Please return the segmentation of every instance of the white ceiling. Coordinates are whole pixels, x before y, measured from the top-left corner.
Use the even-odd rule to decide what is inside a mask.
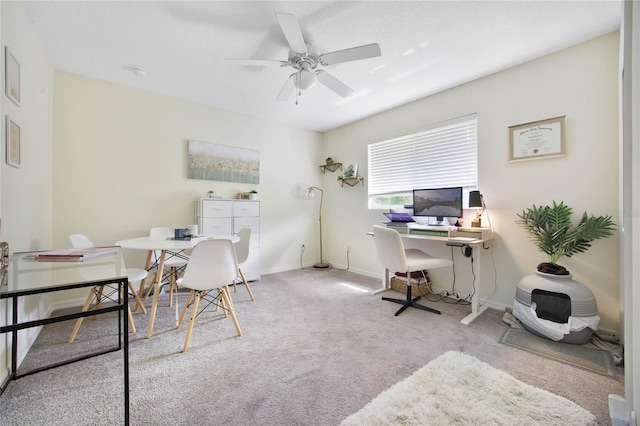
[[[519,1],[223,1],[27,1],[26,5],[52,64],[57,69],[154,92],[165,94],[302,128],[326,131],[613,31],[620,28],[621,4],[619,0],[593,1]],[[289,102],[275,101],[292,68],[231,66],[223,58],[241,58],[287,60],[288,48],[274,12],[290,13],[297,16],[305,38],[319,54],[372,43],[379,43],[382,53],[380,57],[322,67],[355,91],[350,97],[343,98],[319,84],[302,93],[296,106],[293,96]],[[145,78],[136,77],[128,68],[133,66],[145,68],[148,72]]]

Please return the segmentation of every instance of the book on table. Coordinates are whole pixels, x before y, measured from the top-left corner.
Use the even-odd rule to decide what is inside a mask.
[[[26,256],[39,261],[61,261],[74,262],[87,260],[117,252],[118,248],[116,247],[92,247],[88,248],[74,248],[33,252]]]

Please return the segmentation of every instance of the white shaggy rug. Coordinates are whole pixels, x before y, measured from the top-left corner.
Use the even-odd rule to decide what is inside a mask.
[[[544,390],[528,385],[472,356],[460,352],[450,351],[441,355],[408,377],[380,394],[359,411],[346,418],[341,426],[364,425],[525,425],[592,425],[596,420],[591,413],[569,400]]]

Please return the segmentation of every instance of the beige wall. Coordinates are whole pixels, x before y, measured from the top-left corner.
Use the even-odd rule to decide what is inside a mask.
[[[479,188],[483,194],[497,236],[492,258],[483,264],[483,271],[490,279],[486,290],[480,294],[486,298],[494,289],[492,260],[495,262],[496,286],[488,304],[499,307],[512,305],[517,282],[547,258],[528,241],[526,233],[515,224],[516,214],[530,206],[562,201],[574,208],[574,213],[612,214],[617,222],[618,202],[618,57],[619,36],[617,32],[440,93],[324,134],[324,154],[338,160],[358,160],[360,175],[365,179],[365,187],[341,188],[334,182],[335,176],[324,176],[328,237],[325,249],[331,262],[342,264],[346,261],[346,245],[351,245],[350,262],[352,270],[374,275],[381,274],[371,238],[365,233],[384,218],[380,211],[367,211],[367,144],[372,141],[408,132],[414,129],[471,113],[478,114]],[[604,328],[617,329],[619,325],[618,235],[610,239],[596,241],[590,251],[561,261],[573,274],[575,279],[586,284],[595,294]],[[508,127],[514,125],[563,115],[567,116],[567,157],[512,163],[508,162]],[[456,291],[464,293],[472,292],[468,261],[457,256]],[[437,287],[451,289],[452,274],[434,270],[434,282]],[[449,256],[447,249],[431,247],[434,254]]]
[[[299,267],[300,243],[306,243],[309,248],[314,237],[313,203],[304,196],[306,186],[319,184],[320,180],[317,165],[321,157],[321,135],[317,132],[281,125],[167,96],[129,88],[56,70],[55,77],[53,181],[54,207],[54,246],[69,246],[68,234],[85,233],[97,245],[108,245],[122,239],[148,235],[149,229],[156,226],[181,227],[194,223],[194,201],[211,189],[224,197],[232,197],[238,192],[257,189],[261,205],[261,264],[263,273]],[[258,150],[261,156],[259,185],[187,179],[187,143],[189,139]],[[143,253],[127,252],[127,265],[143,264]],[[314,259],[315,253],[310,249],[308,263]]]

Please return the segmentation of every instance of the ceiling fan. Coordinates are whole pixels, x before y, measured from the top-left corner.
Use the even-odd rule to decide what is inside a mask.
[[[289,76],[276,99],[284,101],[288,100],[295,90],[298,94],[319,82],[339,95],[343,97],[349,96],[353,90],[329,73],[318,67],[381,56],[380,46],[376,43],[346,49],[322,54],[313,53],[304,39],[296,15],[284,13],[276,13],[279,24],[290,48],[288,60],[250,59],[226,58],[225,61],[229,64],[251,66],[270,66],[291,67],[296,71]]]

